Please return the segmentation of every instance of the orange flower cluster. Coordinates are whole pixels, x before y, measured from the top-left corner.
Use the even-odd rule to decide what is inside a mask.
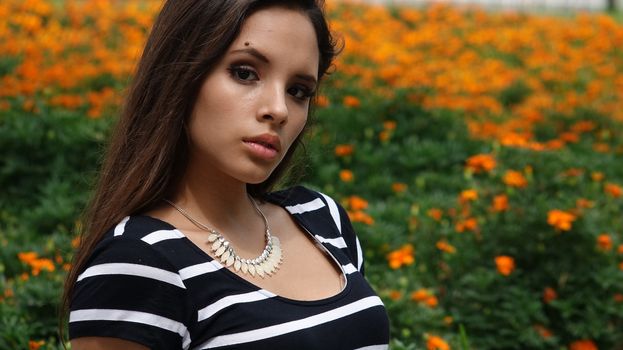
[[[403,266],[410,265],[415,262],[414,255],[414,247],[410,244],[405,244],[400,248],[394,251],[390,252],[387,256],[387,258],[390,268],[395,269],[401,268]]]
[[[543,297],[542,295],[543,300],[546,304],[558,298],[558,294],[557,293],[554,289],[550,287],[546,287],[543,292]]]
[[[598,350],[598,348],[595,343],[591,340],[579,340],[572,342],[569,346],[569,350]]]
[[[512,13],[489,13],[478,9],[447,6],[439,3],[422,8],[373,6],[356,3],[330,2],[330,11],[333,15],[332,28],[342,34],[347,44],[337,64],[337,71],[357,78],[364,89],[378,88],[385,95],[400,88],[415,88],[433,93],[412,93],[408,99],[429,109],[447,109],[463,111],[476,117],[468,121],[473,136],[497,139],[503,146],[528,148],[537,151],[559,149],[569,143],[578,142],[582,134],[593,130],[588,121],[566,128],[561,128],[558,136],[546,141],[536,141],[534,127],[550,113],[571,114],[580,106],[590,108],[603,115],[611,115],[614,119],[623,120],[623,79],[619,67],[623,65],[623,59],[618,53],[618,48],[623,46],[623,26],[610,16],[603,14],[582,14],[575,17],[520,16]],[[522,98],[518,103],[505,104],[498,96],[508,91],[518,91]],[[484,115],[504,115],[495,123],[478,117]],[[560,89],[559,86],[577,86],[577,89]],[[370,30],[370,23],[377,25],[379,30]],[[391,37],[383,34],[393,32]],[[385,84],[376,84],[380,80]]]
[[[456,252],[456,248],[450,244],[445,240],[441,240],[436,243],[436,247],[440,250],[444,252],[452,254]]]
[[[515,262],[513,258],[509,256],[506,256],[502,255],[504,256],[499,256],[495,257],[495,261],[496,267],[499,273],[505,276],[509,275],[514,271],[515,267]]]
[[[605,251],[609,251],[612,249],[613,245],[612,239],[610,235],[606,233],[603,233],[598,236],[596,242],[597,240],[597,246],[600,250]]]
[[[363,223],[367,225],[374,225],[374,219],[368,214],[363,211],[368,208],[368,202],[364,199],[358,196],[350,196],[347,200],[346,207],[347,205],[349,219],[354,222],[358,222]]]
[[[408,187],[405,183],[401,183],[397,182],[392,184],[392,190],[397,193],[401,193],[405,192],[408,188]]]
[[[354,179],[354,175],[352,171],[347,169],[344,169],[339,172],[339,176],[342,182],[352,182]]]
[[[153,22],[154,17],[161,5],[159,1],[135,2],[75,1],[59,2],[48,0],[4,0],[0,6],[0,13],[8,14],[0,16],[0,56],[18,62],[12,72],[0,77],[0,107],[7,108],[8,102],[18,97],[23,98],[23,108],[37,113],[39,104],[70,109],[88,106],[88,117],[98,117],[108,104],[118,105],[117,92],[92,82],[103,78],[124,81],[133,73],[135,64],[144,44],[147,32]]]
[[[547,223],[552,226],[558,231],[569,231],[572,227],[572,222],[578,218],[571,213],[565,211],[559,210],[550,210],[548,213]]]
[[[45,270],[51,272],[55,271],[55,266],[51,259],[43,258],[39,258],[37,252],[22,252],[18,254],[18,259],[22,262],[30,266],[32,270],[31,273],[35,276],[39,275],[41,271]]]
[[[458,221],[455,226],[455,230],[460,233],[468,231],[476,231],[478,227],[478,223],[476,219],[472,217],[468,218],[464,220]]]
[[[421,288],[411,293],[411,300],[427,306],[428,307],[433,308],[437,306],[438,305],[438,301],[437,297],[428,290],[423,288]]]
[[[432,218],[436,221],[440,221],[443,216],[443,211],[440,209],[436,208],[432,208],[427,211],[427,215]]]
[[[350,144],[340,144],[335,147],[335,155],[339,157],[343,157],[352,155],[354,151],[354,146]]]
[[[466,168],[474,173],[491,172],[496,166],[496,159],[490,154],[480,154],[469,157],[466,162]]]
[[[507,170],[503,178],[503,181],[506,185],[511,187],[522,188],[527,187],[528,183],[526,179],[521,172],[512,170]]]
[[[614,198],[618,198],[622,196],[623,196],[623,188],[620,186],[616,184],[612,183],[606,183],[604,187],[604,192]]]
[[[503,194],[501,195],[497,195],[493,198],[492,203],[492,210],[496,212],[502,212],[508,210],[509,206],[508,201],[508,196]]]
[[[426,344],[427,350],[451,350],[451,349],[448,343],[442,338],[437,336],[429,335],[427,338]]]

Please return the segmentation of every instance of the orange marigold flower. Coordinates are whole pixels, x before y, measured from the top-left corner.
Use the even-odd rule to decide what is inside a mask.
[[[412,300],[418,302],[422,302],[426,300],[430,295],[429,291],[426,289],[422,288],[412,292],[410,297],[411,299]]]
[[[450,350],[450,347],[446,341],[442,338],[437,336],[429,335],[427,338],[427,342],[426,344],[427,350]]]
[[[353,181],[354,177],[354,175],[351,170],[343,169],[345,170],[341,170],[339,174],[340,179],[344,182],[349,182]]]
[[[575,124],[571,126],[571,130],[575,131],[576,132],[588,132],[593,130],[596,126],[594,122],[586,120],[587,121],[579,121],[575,123]]]
[[[358,196],[354,195],[349,197],[348,198],[348,207],[352,210],[356,211],[359,210],[363,210],[367,208],[369,204],[366,200]]]
[[[496,159],[492,155],[488,154],[479,154],[471,157],[467,159],[466,166],[468,169],[475,173],[488,172],[492,171],[496,166]]]
[[[14,296],[14,294],[13,289],[7,287],[4,292],[3,294],[4,298],[10,298]]]
[[[384,142],[385,141],[389,140],[390,136],[391,136],[391,132],[387,130],[382,130],[379,134],[379,140]]]
[[[321,107],[325,107],[329,106],[330,102],[327,96],[325,95],[318,95],[315,100],[315,102],[316,106]]]
[[[545,303],[549,303],[554,300],[558,298],[557,292],[552,288],[550,287],[546,287],[543,292],[543,300]]]
[[[618,198],[622,196],[623,196],[623,187],[622,189],[619,185],[612,183],[606,183],[604,187],[604,192],[614,198]]]
[[[39,273],[43,270],[45,270],[51,272],[55,271],[55,267],[51,259],[41,258],[41,259],[37,259],[33,260],[30,264],[32,268],[32,274],[35,276],[39,275]]]
[[[38,254],[35,252],[30,251],[28,252],[22,252],[18,253],[18,259],[23,262],[27,264],[29,264],[31,263],[38,258]]]
[[[553,226],[556,230],[569,231],[572,226],[572,222],[576,220],[576,216],[568,212],[560,210],[550,210],[548,213],[548,217],[547,221],[549,225]]]
[[[350,212],[349,210],[348,214],[349,218],[352,222],[358,222],[363,223],[367,225],[373,225],[374,223],[374,219],[369,215],[362,211],[358,211]]]
[[[522,188],[526,187],[528,183],[526,179],[521,172],[516,171],[512,170],[507,170],[503,178],[503,182],[508,186],[520,188]]]
[[[80,236],[75,236],[71,241],[71,247],[75,249],[76,248],[78,248],[81,239]]]
[[[397,193],[401,193],[406,191],[408,187],[406,184],[402,183],[393,183],[392,186],[392,190]]]
[[[570,177],[574,177],[581,176],[584,172],[584,170],[579,168],[569,168],[563,172],[563,175]]]
[[[340,144],[335,147],[335,155],[341,157],[352,155],[354,150],[354,146],[349,144]]]
[[[359,107],[361,103],[359,99],[357,97],[348,95],[350,96],[348,96],[344,97],[343,102],[343,103],[345,106],[354,108]]]
[[[402,298],[402,294],[400,291],[396,290],[391,290],[388,295],[391,300],[396,301],[401,299]]]
[[[455,226],[455,230],[460,233],[467,231],[474,231],[478,228],[478,224],[476,219],[474,218],[468,218],[463,221],[461,221],[457,222]]]
[[[621,293],[616,293],[613,297],[614,301],[619,303],[623,302],[623,294]]]
[[[589,340],[579,340],[572,342],[569,346],[569,350],[598,350],[598,348],[593,341]]]
[[[396,128],[397,124],[395,121],[391,120],[387,120],[383,122],[383,125],[384,129],[389,130],[393,130]]]
[[[476,190],[472,189],[468,189],[461,192],[459,199],[460,202],[463,203],[470,201],[474,201],[478,199],[478,193]]]
[[[584,198],[580,198],[576,200],[576,208],[578,209],[582,209],[591,208],[594,206],[594,202]]]
[[[619,263],[619,269],[622,270],[623,270],[623,262]]]
[[[492,205],[492,209],[497,212],[507,211],[509,207],[508,202],[508,196],[504,194],[500,195],[498,195],[493,198]]]
[[[430,308],[435,308],[438,304],[438,300],[436,296],[432,295],[424,301],[424,304]]]
[[[37,341],[31,340],[29,340],[29,350],[36,350],[38,349],[45,344],[45,341],[41,340]]]
[[[445,323],[448,327],[449,326],[454,322],[453,317],[449,316],[445,316],[443,319],[444,325]]]
[[[456,252],[456,248],[450,244],[445,240],[441,240],[436,243],[436,247],[440,250],[451,254]]]
[[[575,143],[579,141],[579,136],[577,133],[571,132],[565,132],[561,134],[560,135],[560,139],[566,142],[573,143]]]
[[[597,245],[599,249],[604,251],[608,251],[612,249],[613,245],[612,239],[609,234],[605,233],[601,234],[597,237]]]
[[[623,254],[623,244],[620,244],[617,249],[617,253],[619,254]]]
[[[593,149],[595,152],[602,153],[606,153],[610,152],[610,144],[598,142],[593,144]]]
[[[405,244],[400,248],[396,250],[391,252],[387,255],[387,259],[390,267],[393,269],[397,269],[401,267],[406,265],[410,265],[414,263],[413,246],[410,244]]]
[[[536,332],[544,338],[548,338],[552,336],[554,334],[549,329],[541,325],[537,325],[539,324],[533,326]]]
[[[505,276],[507,276],[511,274],[515,268],[515,263],[513,258],[509,256],[497,256],[496,258],[495,256],[495,261],[496,267],[499,273]]]
[[[601,172],[592,172],[591,175],[591,179],[596,182],[599,182],[603,180],[604,178],[604,174]]]
[[[443,215],[443,211],[440,209],[436,208],[432,208],[427,211],[427,215],[432,218],[436,221],[440,221]]]

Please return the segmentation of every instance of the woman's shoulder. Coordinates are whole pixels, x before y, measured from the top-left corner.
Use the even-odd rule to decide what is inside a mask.
[[[131,260],[140,263],[150,261],[152,265],[156,264],[164,266],[173,271],[179,268],[178,264],[185,264],[178,259],[179,255],[169,253],[187,247],[181,242],[185,235],[168,223],[152,217],[143,215],[132,215],[124,218],[109,229],[98,243],[92,253],[90,266],[98,260]]]
[[[299,185],[269,193],[265,195],[265,199],[285,207],[290,212],[294,211],[295,212],[303,210],[319,209],[323,207],[327,207],[331,210],[336,210],[340,205],[331,197],[319,191],[300,185]]]

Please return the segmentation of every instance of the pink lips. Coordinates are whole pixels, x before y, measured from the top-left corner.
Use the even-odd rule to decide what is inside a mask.
[[[243,139],[243,142],[248,145],[252,153],[256,156],[267,160],[271,160],[275,158],[281,149],[281,145],[279,137],[271,134],[264,134],[257,136]]]

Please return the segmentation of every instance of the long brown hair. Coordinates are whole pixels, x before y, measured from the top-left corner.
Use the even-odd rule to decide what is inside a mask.
[[[83,215],[83,227],[81,241],[66,280],[60,312],[60,337],[64,340],[64,328],[76,279],[85,266],[96,245],[110,228],[126,216],[143,212],[153,207],[172,194],[187,165],[188,141],[184,126],[190,115],[202,83],[211,69],[220,59],[237,36],[245,19],[259,9],[271,6],[281,6],[301,11],[309,18],[315,30],[319,51],[318,80],[324,76],[338,51],[325,19],[322,0],[168,0],[164,5],[152,28],[127,96],[123,110],[112,135],[93,196]],[[288,168],[292,156],[300,142],[300,134],[282,161],[267,180],[259,184],[250,184],[246,187],[252,195],[259,196],[271,190]]]

